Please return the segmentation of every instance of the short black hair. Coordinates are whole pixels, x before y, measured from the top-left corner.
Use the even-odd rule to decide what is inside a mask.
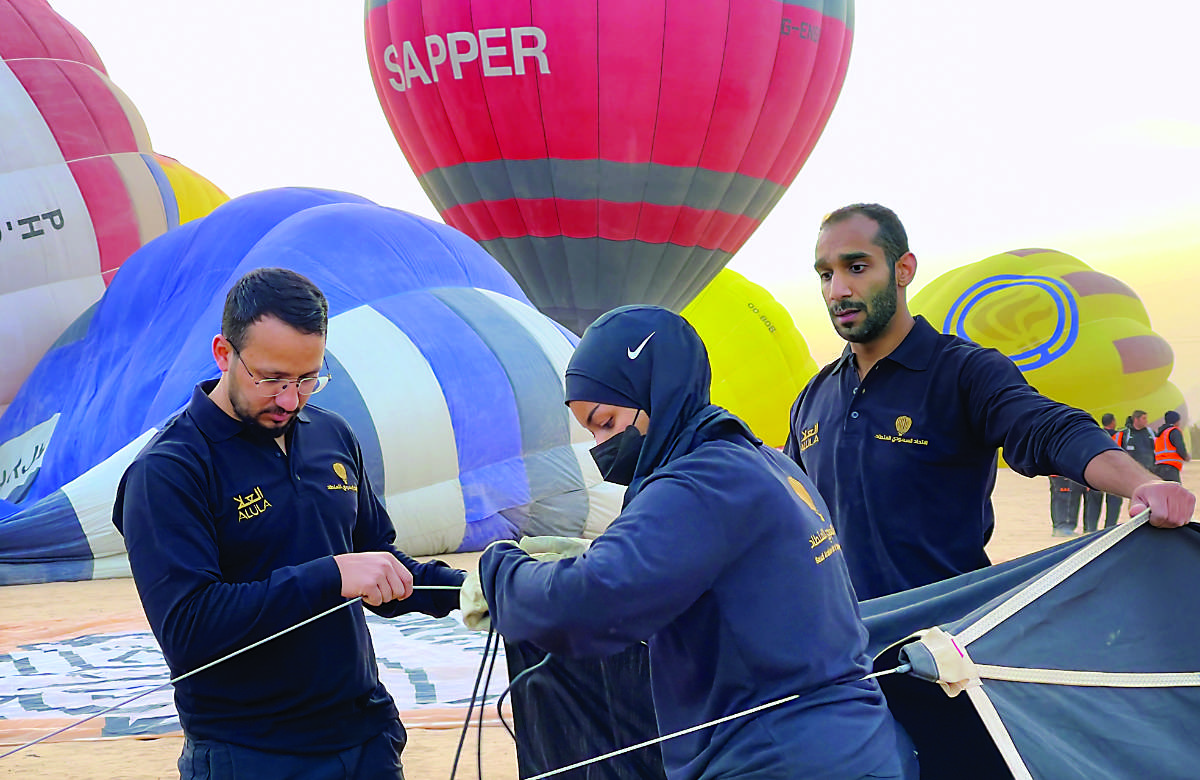
[[[1138,409],[1133,411],[1131,417],[1133,419],[1147,415],[1147,413],[1143,410]]]
[[[878,229],[872,242],[883,249],[885,258],[892,269],[899,258],[910,251],[906,230],[897,215],[891,209],[876,203],[856,203],[839,208],[827,215],[822,221],[820,231],[829,226],[840,223],[857,215],[862,215],[876,222]]]
[[[1115,423],[1115,416],[1111,413],[1103,413],[1101,420],[1101,425],[1107,426]]]
[[[296,272],[282,268],[259,268],[249,272],[239,279],[228,292],[225,302],[222,323],[222,335],[238,352],[243,348],[247,328],[267,316],[275,317],[304,334],[326,335],[328,323],[328,303],[321,290],[308,278]]]

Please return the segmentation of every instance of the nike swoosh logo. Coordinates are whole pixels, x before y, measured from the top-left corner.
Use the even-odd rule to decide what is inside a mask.
[[[636,349],[631,349],[627,348],[627,355],[630,360],[636,360],[639,356],[648,342],[656,332],[651,332]]]

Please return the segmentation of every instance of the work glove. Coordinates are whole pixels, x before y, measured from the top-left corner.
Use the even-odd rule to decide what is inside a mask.
[[[478,566],[468,572],[459,592],[459,603],[462,614],[462,621],[465,627],[471,630],[487,632],[490,628],[489,608],[483,592]],[[499,540],[491,543],[489,548],[494,545],[501,544],[516,546],[512,540]]]
[[[541,561],[555,560],[582,555],[590,546],[590,541],[578,538],[555,536],[526,537],[517,543],[510,540],[499,540],[488,546],[500,544],[516,546],[535,559]],[[464,626],[471,630],[488,631],[490,627],[489,608],[483,593],[478,568],[468,573],[459,592],[460,606]]]
[[[537,536],[521,539],[517,545],[528,554],[539,560],[553,560],[579,556],[588,550],[590,546],[590,540],[572,537],[552,536]]]
[[[460,606],[462,613],[462,622],[467,629],[478,631],[489,631],[490,625],[489,608],[483,593],[480,577],[477,569],[468,572],[459,592]]]

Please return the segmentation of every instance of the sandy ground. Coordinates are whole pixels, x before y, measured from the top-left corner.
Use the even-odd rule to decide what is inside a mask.
[[[0,587],[0,653],[25,641],[36,641],[50,634],[59,637],[86,634],[118,624],[147,628],[131,579]],[[0,761],[0,778],[43,778],[47,780],[154,780],[179,777],[174,764],[180,750],[180,736],[146,739],[88,739],[42,743]],[[1039,550],[1061,540],[1050,536],[1048,480],[1044,478],[1026,479],[1002,468],[994,497],[998,525],[988,551],[995,563]],[[449,778],[460,730],[410,727],[404,759],[408,780]],[[477,779],[476,750],[481,741],[483,777],[489,780],[517,780],[514,745],[502,727],[484,726],[480,741],[474,728],[468,735],[456,777]],[[1187,465],[1184,481],[1192,490],[1200,490],[1200,468]],[[477,555],[439,556],[460,567],[472,566]],[[19,740],[8,739],[11,746],[35,737],[31,735]],[[0,738],[0,753],[7,751]]]

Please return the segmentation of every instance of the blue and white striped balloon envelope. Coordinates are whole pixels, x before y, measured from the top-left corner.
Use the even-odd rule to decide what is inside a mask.
[[[87,579],[128,575],[123,543],[110,522],[116,485],[126,465],[164,422],[187,403],[195,383],[219,375],[210,351],[228,288],[249,269],[266,266],[288,267],[309,277],[324,291],[331,306],[326,358],[334,380],[313,402],[346,416],[360,439],[373,485],[384,500],[397,530],[397,546],[414,556],[481,549],[495,539],[544,534],[593,536],[619,511],[623,488],[603,483],[588,453],[593,440],[573,419],[563,402],[563,372],[577,339],[533,308],[511,277],[473,240],[447,226],[340,192],[279,188],[234,199],[206,217],[169,232],[136,252],[117,275],[102,300],[68,329],[38,365],[0,421],[0,584]]]

